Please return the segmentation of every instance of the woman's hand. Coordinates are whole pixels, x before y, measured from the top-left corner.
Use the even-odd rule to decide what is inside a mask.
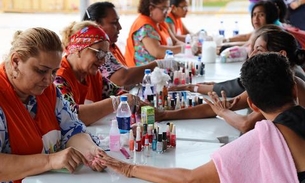
[[[98,146],[94,147],[89,151],[90,155],[89,153],[86,157],[88,160],[88,165],[92,170],[97,171],[99,172],[104,171],[105,167],[106,169],[107,167],[101,163],[100,158],[104,153],[104,151],[98,147],[96,147]]]
[[[204,101],[208,104],[209,104],[212,109],[218,116],[222,117],[222,113],[227,110],[229,110],[237,103],[240,98],[239,96],[234,98],[233,100],[228,101],[226,95],[227,94],[223,91],[221,91],[222,97],[222,101],[219,97],[216,92],[209,92],[208,94],[211,99],[211,101],[206,98],[204,98]]]
[[[88,164],[88,162],[84,156],[77,150],[71,147],[68,148],[63,150],[49,155],[49,163],[51,164],[51,168],[55,170],[57,169],[66,168],[71,173],[73,173],[80,164]]]
[[[100,161],[103,165],[111,168],[115,171],[124,175],[127,177],[132,177],[131,172],[135,166],[121,161],[116,159],[109,156],[104,152],[103,152],[100,157]]]

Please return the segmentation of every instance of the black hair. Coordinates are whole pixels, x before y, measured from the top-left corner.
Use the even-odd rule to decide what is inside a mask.
[[[274,4],[278,7],[279,11],[279,18],[280,22],[284,22],[282,23],[286,22],[287,12],[287,7],[284,1],[282,0],[269,0],[274,3],[276,3]]]
[[[178,7],[180,3],[184,2],[185,1],[187,0],[170,0],[170,6],[174,5],[174,6]]]
[[[253,7],[251,11],[251,18],[253,18],[253,13],[255,8],[261,6],[264,8],[264,12],[266,15],[266,24],[273,24],[279,17],[278,10],[276,6],[273,2],[269,1],[260,1],[256,3]]]
[[[166,1],[169,1],[167,0],[140,0],[139,3],[138,8],[138,12],[143,15],[150,16],[150,12],[149,7],[153,4],[157,5],[158,4],[162,3]]]
[[[294,75],[291,69],[286,57],[281,55],[277,53],[262,53],[253,56],[246,61],[243,65],[241,69],[241,80],[243,85],[248,93],[249,97],[256,106],[263,111],[268,113],[276,111],[286,104],[295,102],[294,101],[293,87],[295,86]]]
[[[286,51],[289,62],[291,66],[299,65],[303,65],[305,61],[305,50],[301,49],[299,49],[298,43],[294,36],[291,34],[283,30],[274,30],[270,31],[264,32],[261,34],[257,35],[256,39],[260,37],[266,42],[266,47],[268,51],[278,52],[282,50]]]
[[[89,20],[94,21],[101,24],[103,23],[102,20],[103,19],[107,17],[107,10],[113,8],[115,8],[114,4],[110,2],[105,1],[103,2],[96,2],[92,4],[87,8],[85,13],[82,19],[83,21],[85,20]]]

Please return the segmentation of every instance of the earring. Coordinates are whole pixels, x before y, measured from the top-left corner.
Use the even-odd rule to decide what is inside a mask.
[[[11,75],[13,75],[13,79],[15,79],[19,76],[17,75],[20,73],[15,70],[13,70],[13,74]]]

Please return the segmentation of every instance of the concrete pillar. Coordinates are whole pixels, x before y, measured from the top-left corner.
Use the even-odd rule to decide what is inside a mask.
[[[80,14],[80,20],[82,20],[83,16],[84,15],[86,10],[89,5],[89,0],[80,0],[80,8],[79,6]]]

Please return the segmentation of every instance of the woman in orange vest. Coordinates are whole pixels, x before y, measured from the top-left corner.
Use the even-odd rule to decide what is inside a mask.
[[[4,63],[0,64],[0,157],[1,161],[0,172],[0,182],[7,182],[21,183],[21,179],[48,171],[65,168],[72,174],[80,164],[85,164],[90,166],[94,170],[102,171],[105,167],[93,161],[94,157],[98,157],[102,151],[97,145],[100,142],[92,139],[89,134],[85,133],[85,125],[78,119],[77,115],[70,110],[68,101],[63,98],[60,92],[52,83],[56,72],[60,65],[63,50],[60,38],[52,31],[42,28],[31,28],[22,32],[18,30],[15,34],[9,54]]]
[[[174,61],[155,61],[143,66],[139,67],[133,67],[129,68],[123,66],[127,66],[125,58],[116,43],[118,39],[121,28],[122,29],[121,25],[119,21],[119,16],[116,10],[114,5],[110,2],[95,2],[88,7],[83,17],[83,20],[88,20],[93,21],[102,27],[109,37],[110,41],[110,46],[109,50],[113,55],[115,59],[111,59],[111,61],[104,65],[100,68],[103,78],[103,86],[104,84],[103,93],[103,98],[107,98],[111,95],[115,95],[116,91],[123,87],[136,84],[141,82],[143,78],[145,69],[149,69],[153,70],[155,67],[164,68],[172,67],[171,70],[176,70],[177,64],[179,64]]]
[[[136,19],[130,29],[129,35],[127,39],[127,43],[125,53],[125,57],[128,67],[145,65],[155,60],[164,58],[166,50],[172,50],[174,54],[181,53],[181,48],[184,44],[177,39],[169,29],[167,25],[164,21],[167,15],[169,7],[169,0],[140,0],[138,8],[138,11],[140,14]]]
[[[188,10],[188,4],[186,0],[170,0],[170,7],[171,5],[170,11],[168,15],[165,20],[165,21],[168,25],[170,29],[178,39],[184,42],[185,40],[185,35],[190,34],[191,34],[189,30],[186,28],[181,19],[186,17]]]
[[[109,51],[109,39],[106,33],[102,30],[100,26],[91,21],[83,21],[78,23],[73,22],[70,26],[66,27],[62,33],[62,40],[66,54],[62,60],[61,66],[57,72],[57,75],[54,82],[61,91],[65,98],[70,101],[71,107],[73,111],[78,113],[78,117],[87,125],[91,124],[111,113],[116,110],[119,103],[119,97],[113,97],[105,99],[102,98],[103,87],[101,71],[99,73],[99,68],[110,60],[111,55]],[[134,97],[130,94],[129,99],[129,103],[132,107]],[[120,92],[115,94],[118,95],[122,94],[124,92]]]

